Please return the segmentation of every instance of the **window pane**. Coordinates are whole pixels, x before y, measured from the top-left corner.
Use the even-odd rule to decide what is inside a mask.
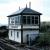
[[[30,16],[27,16],[27,24],[30,24]]]
[[[12,25],[14,22],[15,21],[11,21]]]
[[[19,22],[19,16],[15,17],[15,24],[18,24]]]
[[[14,22],[14,17],[11,17],[10,20],[10,24],[12,24],[13,26]]]
[[[26,24],[26,16],[23,16],[23,22],[22,20],[23,24]]]
[[[17,39],[19,36],[19,32],[17,32]]]
[[[32,16],[32,24],[34,24],[34,16]]]
[[[11,37],[12,35],[12,29],[11,31]]]
[[[32,24],[34,24],[34,20],[32,20]]]
[[[36,14],[35,19],[35,24],[38,24],[38,16]]]
[[[32,16],[32,19],[34,19],[34,16]]]
[[[35,20],[35,24],[38,24],[38,20],[39,19]]]
[[[14,20],[13,21],[12,19],[11,24],[14,25]]]
[[[11,19],[12,20],[14,20],[13,16]]]
[[[35,19],[38,19],[38,16],[35,16]]]

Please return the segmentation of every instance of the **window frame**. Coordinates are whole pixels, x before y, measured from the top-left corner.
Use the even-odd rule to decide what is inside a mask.
[[[32,19],[33,16],[31,16],[31,24],[33,24],[32,21],[33,20],[35,19]],[[35,18],[36,17],[34,17],[34,18]],[[34,23],[35,23],[35,22],[34,21]]]
[[[12,29],[11,31],[11,37],[12,35]]]
[[[31,17],[29,18],[32,19],[30,18],[32,17],[28,16],[26,16],[26,24],[28,24],[32,23],[31,22],[31,21],[30,19],[30,22],[30,23],[28,23],[28,19],[29,19],[28,17]]]
[[[8,19],[10,20],[9,23],[10,25],[14,25],[15,24],[15,20],[14,17],[11,17]],[[14,23],[11,22],[13,21]],[[11,19],[13,18],[13,20]]]
[[[27,23],[26,20],[27,19],[26,16],[24,16],[22,17],[23,18],[21,19],[26,21],[21,23],[25,24]],[[23,17],[24,17],[25,17],[24,19]]]
[[[15,16],[15,25],[18,24],[20,24],[20,16]],[[16,24],[16,17],[18,21],[17,22]]]
[[[22,16],[26,16],[26,24],[23,23],[23,25],[39,25],[39,15],[24,15]],[[30,16],[30,24],[27,24],[27,16]],[[35,16],[38,16],[38,24],[35,24]],[[34,16],[34,24],[32,24],[32,16]]]
[[[39,16],[38,15],[34,15],[36,16],[33,18],[38,17],[38,19],[34,19],[34,23],[35,25],[39,25]],[[38,20],[38,24],[35,24],[35,20]]]
[[[19,32],[17,32],[17,38],[19,38]]]

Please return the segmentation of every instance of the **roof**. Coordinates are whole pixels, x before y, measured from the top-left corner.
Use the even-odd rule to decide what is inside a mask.
[[[23,15],[21,14],[26,15],[40,15],[42,14],[38,12],[29,8],[24,8],[22,9],[21,9],[8,16],[6,17],[8,17],[19,15]]]

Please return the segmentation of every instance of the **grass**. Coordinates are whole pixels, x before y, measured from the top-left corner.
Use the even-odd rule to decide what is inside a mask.
[[[50,45],[50,33],[48,32],[43,32],[45,33],[40,33],[39,36],[40,36],[38,40],[35,42],[37,42],[39,46],[46,46]]]

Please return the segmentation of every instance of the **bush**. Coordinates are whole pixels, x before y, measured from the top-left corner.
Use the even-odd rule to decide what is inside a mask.
[[[27,41],[27,44],[31,46],[37,43],[37,41],[39,38],[39,37],[38,35],[35,39],[31,39],[30,37],[30,41]]]
[[[37,41],[39,44],[37,45],[42,46],[50,45],[50,34],[48,33],[42,33],[41,32],[40,37]]]
[[[7,30],[3,32],[0,32],[0,37],[8,37],[8,30]],[[2,31],[2,30],[1,29],[1,31]]]

